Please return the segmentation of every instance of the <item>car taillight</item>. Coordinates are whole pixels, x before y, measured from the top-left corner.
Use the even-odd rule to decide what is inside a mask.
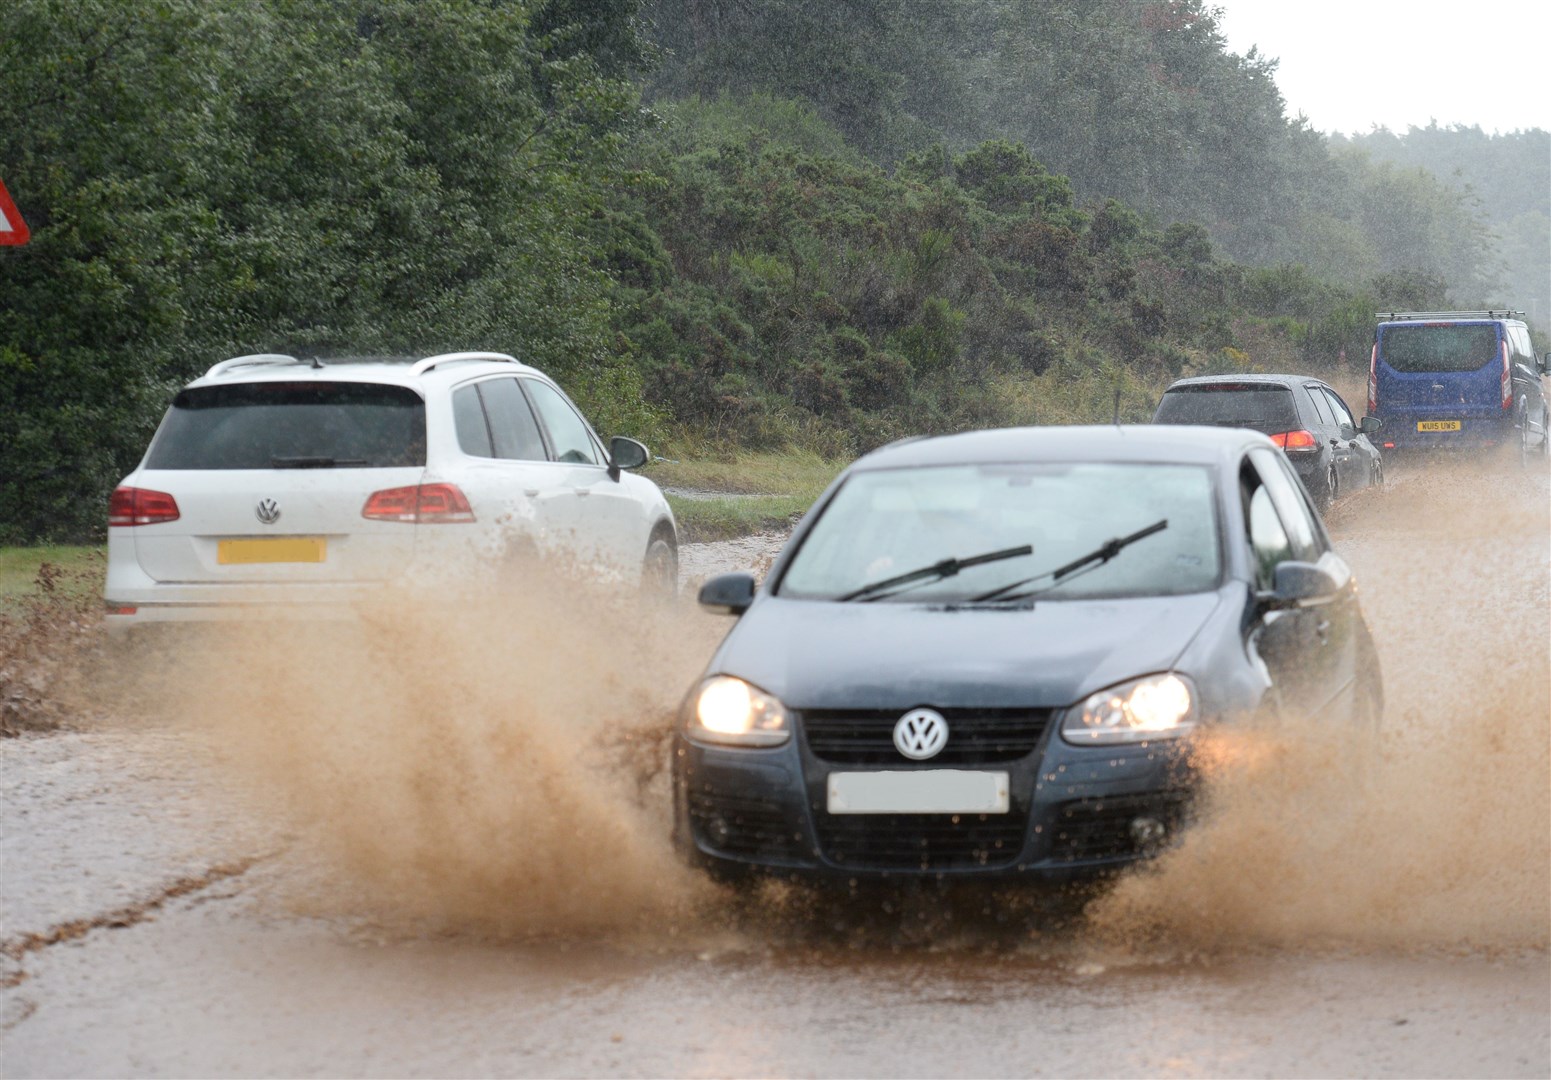
[[[1505,338],[1501,343],[1502,362],[1501,383],[1501,408],[1505,410],[1510,408],[1512,404],[1512,388],[1510,354],[1507,341]]]
[[[110,497],[108,523],[110,527],[124,527],[171,522],[179,519],[180,511],[172,494],[127,486],[119,486]]]
[[[362,510],[362,516],[367,519],[429,524],[438,523],[472,523],[475,518],[468,500],[456,485],[448,483],[430,483],[380,490],[369,496]]]
[[[1377,352],[1377,340],[1372,348],[1368,381],[1368,392],[1367,413],[1372,416],[1377,414],[1377,385],[1376,374]]]
[[[1313,433],[1307,430],[1297,430],[1270,435],[1271,440],[1278,446],[1287,451],[1310,451],[1317,448],[1317,441]]]

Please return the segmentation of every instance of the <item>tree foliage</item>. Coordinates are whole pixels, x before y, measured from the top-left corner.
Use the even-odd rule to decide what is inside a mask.
[[[595,263],[588,226],[624,178],[619,158],[638,116],[633,87],[611,74],[639,62],[625,2],[600,21],[591,5],[482,3],[471,0],[267,0],[231,5],[182,0],[25,0],[8,8],[0,44],[0,161],[35,239],[0,258],[0,399],[0,540],[80,535],[100,528],[106,491],[136,460],[171,388],[223,357],[249,351],[392,352],[475,346],[508,349],[554,372],[607,423],[646,418],[609,328],[612,281]]]

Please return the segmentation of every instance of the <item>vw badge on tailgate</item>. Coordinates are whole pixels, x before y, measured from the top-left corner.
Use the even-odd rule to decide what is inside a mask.
[[[255,508],[255,514],[260,522],[267,525],[274,524],[282,514],[275,500],[266,498],[260,501]]]
[[[893,736],[894,744],[902,755],[913,760],[925,760],[937,755],[946,744],[949,732],[947,721],[941,714],[931,709],[919,708],[904,714],[895,725]]]

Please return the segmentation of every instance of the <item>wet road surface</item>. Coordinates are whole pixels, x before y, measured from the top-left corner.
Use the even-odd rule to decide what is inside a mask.
[[[1551,496],[1545,476],[1449,467],[1397,471],[1387,492],[1359,494],[1330,517],[1339,547],[1356,568],[1387,676],[1386,745],[1359,795],[1325,781],[1341,745],[1290,752],[1149,879],[1125,883],[1083,924],[1032,914],[994,896],[943,911],[929,899],[861,913],[773,890],[736,903],[674,869],[663,841],[661,773],[638,765],[655,747],[648,731],[575,765],[548,724],[523,725],[520,739],[464,716],[607,715],[616,707],[665,714],[724,624],[688,611],[560,696],[513,703],[509,656],[451,628],[452,651],[422,626],[410,642],[369,638],[361,650],[391,668],[308,677],[255,652],[260,679],[181,656],[140,719],[0,744],[0,1069],[7,1075],[1212,1075],[1545,1076],[1551,1073],[1551,772]],[[687,552],[691,575],[758,562],[770,544]],[[558,633],[545,671],[586,650]],[[509,789],[514,764],[540,792],[526,802]],[[328,709],[310,713],[304,703],[333,692]]]

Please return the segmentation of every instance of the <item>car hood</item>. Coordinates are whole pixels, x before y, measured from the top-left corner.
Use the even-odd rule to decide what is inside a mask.
[[[1096,690],[1143,674],[1170,669],[1222,599],[1217,592],[1166,597],[1042,602],[1028,608],[947,607],[893,603],[844,603],[763,597],[742,617],[713,661],[712,672],[736,675],[775,695],[792,708],[885,709],[931,704],[949,707],[1059,707],[1072,704]]]

